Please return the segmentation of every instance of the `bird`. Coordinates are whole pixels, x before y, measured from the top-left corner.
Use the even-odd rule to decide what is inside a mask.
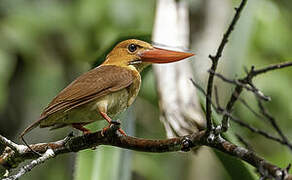
[[[40,128],[51,127],[51,129],[58,129],[66,126],[70,126],[81,131],[85,134],[91,133],[89,129],[85,128],[84,126],[93,122],[101,120],[106,120],[110,125],[115,121],[111,120],[120,113],[124,111],[133,103],[137,96],[140,89],[141,81],[140,72],[146,67],[153,63],[169,63],[179,61],[194,55],[193,53],[176,51],[164,49],[152,46],[150,43],[135,39],[128,39],[117,44],[106,57],[104,62],[99,66],[92,69],[78,77],[53,98],[53,99],[43,111],[38,119],[23,131],[20,136],[25,143],[23,136],[35,128],[39,126]],[[126,134],[120,127],[119,132],[125,136]]]

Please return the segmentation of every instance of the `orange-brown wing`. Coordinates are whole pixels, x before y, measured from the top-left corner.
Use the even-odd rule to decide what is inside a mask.
[[[66,110],[74,108],[108,94],[122,89],[129,86],[133,81],[135,77],[132,70],[112,65],[104,65],[106,66],[101,66],[91,70],[85,73],[79,77],[75,80],[57,95],[43,112],[41,115],[40,120],[58,111],[62,110]]]

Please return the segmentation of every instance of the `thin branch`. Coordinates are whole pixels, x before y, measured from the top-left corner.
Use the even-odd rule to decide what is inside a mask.
[[[264,117],[253,109],[252,108],[244,99],[239,97],[238,100],[251,112],[258,118],[261,119],[265,118]]]
[[[247,128],[253,132],[257,133],[271,139],[275,140],[283,144],[288,146],[291,151],[292,149],[292,145],[277,124],[275,119],[264,109],[261,103],[260,99],[267,100],[270,98],[266,96],[256,88],[252,82],[252,79],[256,76],[260,74],[265,73],[269,71],[280,69],[287,67],[291,67],[292,62],[284,62],[286,63],[275,64],[277,65],[272,65],[259,69],[255,70],[253,65],[250,71],[248,71],[246,77],[243,78],[238,80],[233,80],[229,79],[218,73],[216,73],[211,70],[209,71],[212,75],[213,74],[221,79],[226,82],[229,83],[236,85],[236,87],[230,99],[227,104],[226,108],[226,112],[229,112],[223,115],[222,124],[222,129],[224,124],[227,124],[228,120],[231,116],[228,115],[231,111],[234,104],[237,100],[240,100],[251,112],[257,116],[257,117],[262,119],[264,117],[269,120],[269,121],[273,127],[275,129],[282,139],[282,140],[279,141],[279,138],[276,138],[270,135],[263,131],[251,127],[247,124],[243,122],[239,122],[235,120],[235,122],[236,122]],[[243,99],[239,98],[240,93],[242,92],[243,88],[244,88],[254,93],[259,99],[258,98],[259,104],[259,106],[263,115],[263,116],[254,111]],[[220,111],[223,108],[219,107],[218,107]]]
[[[13,175],[3,179],[4,180],[16,180],[18,179],[25,174],[30,171],[35,167],[38,165],[39,165],[49,159],[54,157],[55,155],[53,150],[51,149],[47,149],[47,151],[40,157],[35,160],[31,161],[28,165],[26,165],[21,168],[20,169],[17,173],[18,174]]]
[[[212,74],[216,76],[222,80],[228,83],[233,84],[238,86],[242,86],[240,87],[243,88],[254,93],[255,95],[261,99],[266,101],[270,101],[272,99],[269,97],[264,95],[263,93],[253,86],[249,86],[251,85],[249,84],[244,83],[244,81],[238,80],[233,80],[229,79],[218,73],[216,73],[211,70],[209,70],[210,74]]]
[[[277,137],[275,137],[266,132],[251,126],[251,125],[248,124],[238,118],[235,117],[231,114],[226,111],[222,112],[222,114],[226,116],[227,116],[234,122],[246,128],[251,131],[251,132],[256,133],[265,137],[268,139],[270,139],[280,143],[284,145],[287,145],[286,142],[281,139]]]
[[[243,137],[236,133],[235,134],[235,135],[237,138],[248,150],[253,151],[254,151],[252,147]]]
[[[278,64],[272,65],[267,66],[267,67],[256,70],[255,69],[252,73],[252,76],[257,76],[257,75],[265,73],[269,71],[276,70],[288,67],[291,67],[292,65],[292,61],[288,62],[286,62]]]
[[[216,106],[211,99],[209,99],[207,95],[207,94],[202,87],[191,78],[192,79],[190,79],[192,83],[204,96],[208,98],[210,102],[213,108],[216,109],[217,107]]]
[[[217,66],[219,60],[222,55],[224,48],[228,41],[228,39],[236,24],[239,19],[241,13],[247,2],[247,0],[242,0],[241,3],[238,8],[235,8],[236,13],[235,14],[232,21],[224,35],[220,44],[217,50],[217,52],[215,56],[209,55],[209,57],[212,61],[211,71],[216,72]],[[211,131],[213,128],[212,120],[211,118],[212,116],[211,103],[210,99],[212,99],[212,93],[213,87],[214,75],[213,74],[209,74],[207,89],[206,104],[206,117],[207,127],[207,131]]]
[[[230,113],[235,103],[238,99],[243,89],[242,83],[243,84],[247,84],[251,85],[252,83],[252,79],[256,76],[260,74],[265,73],[269,71],[280,69],[292,66],[292,62],[285,62],[283,63],[282,63],[274,65],[270,65],[266,67],[255,70],[254,68],[256,67],[252,66],[250,71],[248,71],[246,77],[245,77],[234,82],[229,80],[228,79],[221,76],[217,76],[220,77],[221,77],[222,80],[226,80],[227,83],[228,81],[234,84],[235,82],[236,86],[226,106],[226,111]],[[228,118],[230,118],[226,115],[224,115],[222,119],[222,124],[228,124]],[[265,96],[261,96],[264,95],[259,91],[254,91],[256,92],[255,94],[259,97],[265,98],[269,98]],[[211,71],[215,73],[217,72],[213,71]]]
[[[215,97],[217,106],[212,102],[214,101],[210,100],[212,106],[215,111],[219,114],[221,114],[228,119],[230,118],[232,121],[246,128],[251,131],[251,132],[256,133],[267,138],[268,139],[275,141],[281,144],[286,145],[290,148],[291,145],[286,137],[286,139],[281,139],[270,134],[266,132],[256,128],[235,117],[230,113],[230,109],[224,109],[220,106],[219,101],[217,89],[215,86]],[[238,88],[239,90],[243,86],[237,86],[238,89],[236,90],[233,92],[233,96],[232,96],[234,99],[231,98],[232,101],[228,101],[230,106],[230,102],[234,103],[237,101],[235,100],[240,100],[245,106],[259,118],[263,118],[263,116],[254,111],[243,99],[239,98],[237,94],[239,93]],[[207,95],[201,86],[197,84],[194,80],[191,79],[191,80],[193,84],[199,91],[203,93],[204,96],[208,96]],[[220,125],[216,128],[214,133],[217,134],[221,134],[219,133],[224,132],[223,127],[223,123],[222,121],[222,125]],[[219,76],[221,76],[229,81],[231,81],[221,75]],[[232,106],[229,107],[227,104],[227,108],[231,108]],[[224,126],[227,127],[229,123]],[[279,130],[279,128],[276,123],[277,128],[278,127]],[[285,137],[283,133],[281,134]],[[273,123],[275,123],[274,120]]]
[[[0,143],[4,145],[9,147],[10,148],[16,153],[22,153],[26,148],[27,147],[23,145],[19,145],[15,143],[1,135],[0,136]]]
[[[287,142],[279,138],[273,136],[266,132],[259,129],[255,128],[241,120],[235,117],[230,113],[226,110],[222,109],[222,107],[220,107],[219,102],[218,93],[216,89],[215,90],[216,100],[217,108],[215,105],[212,100],[211,102],[213,109],[219,114],[223,114],[221,115],[226,116],[232,120],[236,123],[250,130],[251,132],[256,133],[263,136],[267,138],[275,141],[280,143],[284,145],[287,145]],[[191,79],[192,82],[194,86],[206,96],[206,94],[202,88],[195,82]],[[222,126],[218,126],[218,128],[216,128],[216,134],[219,134],[222,128]],[[251,108],[247,105],[246,103],[247,107]],[[245,102],[244,100],[243,102]]]
[[[263,136],[267,138],[275,141],[280,143],[284,145],[287,145],[287,143],[279,138],[273,136],[266,132],[259,129],[255,128],[241,120],[235,117],[230,113],[226,110],[224,110],[221,106],[220,108],[219,102],[218,93],[216,89],[215,88],[216,101],[217,107],[213,102],[211,99],[210,101],[213,108],[218,114],[222,114],[224,118],[225,115],[226,117],[231,119],[232,120],[236,123],[250,130],[251,132],[256,133]],[[191,80],[191,81],[196,88],[201,92],[202,92],[205,97],[207,95],[203,88],[192,79]],[[219,125],[215,130],[214,134],[220,134],[221,131],[222,133],[222,125]],[[248,105],[247,107],[249,107]],[[227,124],[226,126],[228,126]]]
[[[270,123],[275,130],[286,144],[292,152],[292,145],[289,140],[284,134],[277,123],[274,117],[272,117],[264,107],[261,101],[259,99],[258,102],[258,106],[259,106],[261,111],[263,115]]]

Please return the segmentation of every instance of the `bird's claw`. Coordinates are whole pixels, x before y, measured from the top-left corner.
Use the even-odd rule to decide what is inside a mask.
[[[74,134],[72,130],[67,136],[69,138],[75,137],[74,136]]]
[[[182,141],[182,149],[181,150],[185,152],[190,151],[192,143],[192,141],[187,137],[185,137]]]
[[[127,134],[118,126],[120,125],[112,124],[110,126],[103,128],[102,132],[101,130],[101,134],[104,138],[106,131],[109,131],[107,130],[111,129],[111,131],[115,132],[119,131],[122,135],[127,136]]]
[[[122,123],[118,120],[111,120],[110,124],[116,125],[118,126]]]
[[[70,139],[74,137],[73,131],[72,131],[64,138],[63,142],[64,140],[64,144],[68,144],[67,143]]]

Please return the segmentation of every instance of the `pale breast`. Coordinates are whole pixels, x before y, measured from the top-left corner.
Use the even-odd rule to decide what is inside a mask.
[[[136,69],[134,66],[129,66],[130,69],[132,69],[132,71],[135,75],[136,78],[131,85],[131,86],[128,87],[129,95],[128,102],[128,106],[129,106],[133,103],[137,96],[139,92],[141,83],[141,78],[140,74]]]

